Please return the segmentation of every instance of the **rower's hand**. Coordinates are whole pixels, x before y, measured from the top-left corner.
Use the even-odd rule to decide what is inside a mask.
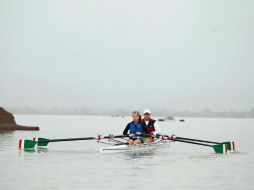
[[[134,134],[129,134],[129,137],[132,138],[134,137]]]
[[[136,132],[136,135],[141,135],[143,133],[139,132]]]

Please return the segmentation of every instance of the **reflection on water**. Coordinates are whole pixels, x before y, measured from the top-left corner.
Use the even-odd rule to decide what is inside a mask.
[[[40,153],[47,153],[49,151],[47,147],[37,147],[37,152]]]
[[[3,151],[9,149],[12,144],[14,140],[13,131],[0,131],[0,151]]]
[[[2,133],[3,134],[13,133],[15,131],[9,130],[0,130],[0,138]]]
[[[145,157],[150,157],[154,156],[156,151],[154,150],[148,150],[144,151],[137,151],[131,152],[121,153],[125,155],[123,156],[126,156],[126,159],[139,159]]]

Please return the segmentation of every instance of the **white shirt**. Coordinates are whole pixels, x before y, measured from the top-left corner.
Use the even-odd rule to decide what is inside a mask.
[[[155,135],[160,134],[160,129],[156,121],[155,121],[154,125],[155,131],[152,133]],[[149,121],[144,120],[146,124],[147,126],[149,122]]]

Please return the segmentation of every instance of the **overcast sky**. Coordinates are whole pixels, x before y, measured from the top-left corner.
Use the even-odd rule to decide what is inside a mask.
[[[124,0],[45,0],[41,1],[33,0],[0,0],[0,106],[6,106],[19,107],[24,106],[49,108],[54,107],[90,107],[96,109],[126,108],[130,109],[150,107],[155,108],[165,108],[173,110],[198,110],[208,107],[215,110],[249,110],[254,104],[254,0],[248,0]]]

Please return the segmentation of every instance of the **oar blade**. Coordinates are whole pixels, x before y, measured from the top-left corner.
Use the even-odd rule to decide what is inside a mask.
[[[20,150],[23,149],[34,149],[35,146],[37,142],[32,140],[26,140],[20,139],[18,143],[18,147]]]
[[[223,144],[227,145],[228,152],[229,151],[231,151],[231,142],[229,141],[225,142],[220,143]]]
[[[231,148],[231,152],[235,152],[236,151],[235,148],[235,143],[236,142],[232,141],[230,143]]]
[[[49,142],[46,142],[50,139],[42,138],[39,137],[37,140],[37,146],[40,147],[46,147],[47,146]]]
[[[228,142],[224,142],[220,144],[226,144],[228,148],[228,151],[233,152],[235,152],[235,142],[233,141],[226,141]]]
[[[224,142],[221,144],[226,144],[228,148],[228,151],[233,152],[235,152],[235,142],[231,141],[226,141],[228,142]]]
[[[228,152],[228,148],[227,144],[225,144],[221,143],[221,144],[214,145],[213,148],[216,154],[217,153],[222,154],[226,154]]]

